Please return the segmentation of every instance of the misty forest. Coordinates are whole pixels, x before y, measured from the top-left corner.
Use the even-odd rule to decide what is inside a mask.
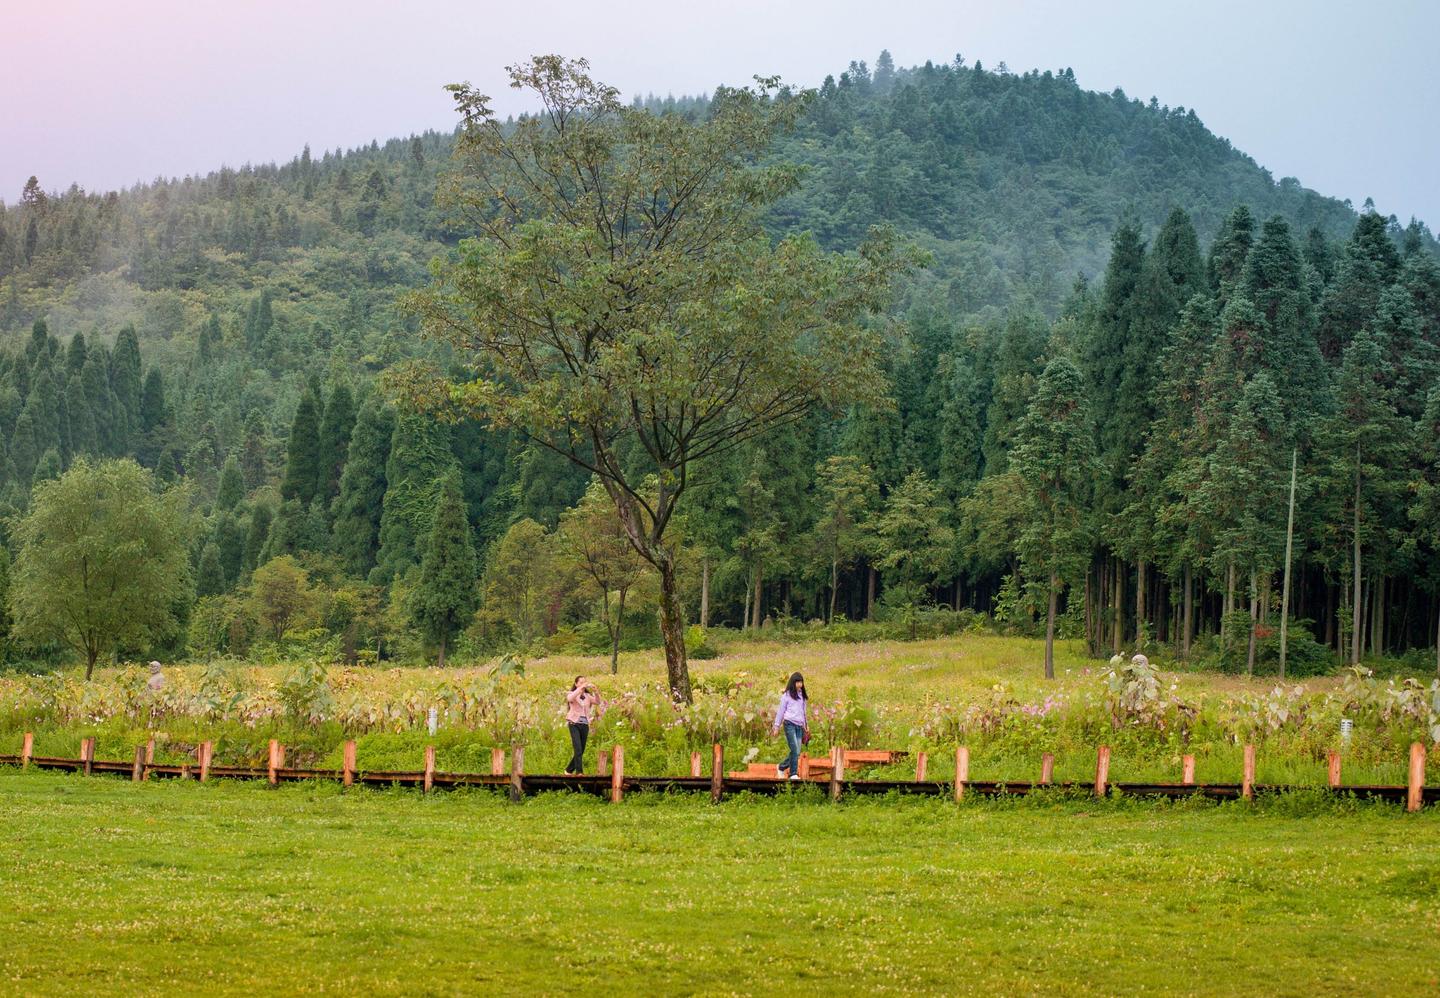
[[[37,177],[0,209],[0,647],[8,668],[156,657],[330,655],[353,664],[666,647],[668,658],[706,655],[708,629],[764,629],[841,640],[990,628],[1084,640],[1093,655],[1136,649],[1236,672],[1276,672],[1283,622],[1293,676],[1371,660],[1433,670],[1440,655],[1440,263],[1431,231],[1278,179],[1208,129],[1193,110],[1082,89],[1071,70],[1014,73],[957,58],[909,69],[857,61],[810,93],[769,84],[702,98],[644,98],[610,109],[597,88],[588,128],[615,127],[626,150],[680,141],[699,160],[727,141],[732,176],[695,210],[726,200],[764,243],[684,273],[688,294],[730,272],[765,285],[751,297],[719,295],[703,309],[666,309],[656,277],[645,313],[699,337],[726,311],[749,314],[757,335],[737,341],[764,379],[804,373],[805,392],[742,393],[688,438],[664,413],[612,432],[565,438],[594,398],[505,389],[535,373],[505,345],[457,326],[528,306],[526,259],[506,241],[544,194],[521,188],[514,205],[476,193],[486,158],[523,146],[537,157],[565,152],[540,118],[493,122],[479,96],[454,87],[461,121],[455,132],[415,135],[111,191],[51,190]],[[65,576],[68,554],[98,542],[66,513],[87,509],[98,527],[99,560],[143,595],[106,606],[94,579]],[[804,322],[774,301],[824,301]],[[643,156],[616,157],[616,176],[640,175]],[[551,225],[554,254],[581,252]]]

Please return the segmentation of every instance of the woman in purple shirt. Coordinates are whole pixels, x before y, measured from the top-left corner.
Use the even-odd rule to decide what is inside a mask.
[[[791,676],[780,701],[772,729],[772,737],[780,732],[783,725],[789,755],[777,768],[777,778],[784,779],[788,770],[790,780],[799,780],[798,763],[802,745],[808,740],[807,699],[803,677],[798,671]]]

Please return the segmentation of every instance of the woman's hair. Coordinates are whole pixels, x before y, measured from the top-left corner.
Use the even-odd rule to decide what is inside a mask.
[[[785,692],[795,699],[807,699],[804,691],[796,688],[805,681],[801,673],[795,671],[790,678],[785,688]]]
[[[583,677],[578,675],[576,676],[570,691],[574,691],[578,687],[580,679]]]

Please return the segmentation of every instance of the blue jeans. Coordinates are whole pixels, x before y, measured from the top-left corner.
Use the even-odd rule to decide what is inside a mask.
[[[785,738],[788,746],[788,755],[785,761],[780,764],[778,768],[787,771],[792,775],[798,775],[798,761],[803,743],[804,727],[788,721],[783,724]]]

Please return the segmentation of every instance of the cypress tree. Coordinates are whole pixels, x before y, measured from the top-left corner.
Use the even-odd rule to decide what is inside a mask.
[[[118,455],[128,454],[134,449],[134,435],[140,427],[142,394],[142,367],[137,335],[133,326],[128,325],[121,329],[110,357],[110,383],[115,399],[117,418],[123,411],[123,422],[117,426],[114,452]]]
[[[319,452],[321,471],[317,484],[316,495],[328,506],[338,495],[341,476],[345,462],[356,417],[353,395],[348,385],[342,382],[333,389],[325,409],[319,432]]]
[[[404,412],[397,417],[386,467],[386,491],[383,499],[376,566],[369,575],[373,584],[386,584],[415,564],[420,558],[422,544],[430,529],[438,483],[453,464],[444,428],[428,416]]]
[[[1267,345],[1260,363],[1271,374],[1290,428],[1304,439],[1310,419],[1320,416],[1329,381],[1315,335],[1315,321],[1299,250],[1291,237],[1287,221],[1276,215],[1265,222],[1260,237],[1249,254],[1239,289],[1265,320]]]
[[[303,508],[314,499],[322,474],[322,469],[317,408],[314,398],[307,392],[300,400],[291,428],[287,448],[286,465],[281,487],[282,499],[297,500]]]
[[[421,564],[418,584],[410,594],[410,611],[413,620],[428,640],[438,647],[437,665],[444,668],[448,643],[472,618],[479,604],[476,555],[457,473],[446,474],[441,486]]]
[[[1216,296],[1218,304],[1222,307],[1228,302],[1233,288],[1240,281],[1253,239],[1254,221],[1249,208],[1244,205],[1238,205],[1227,216],[1209,249],[1207,265],[1211,290]]]
[[[1017,547],[1022,569],[1033,585],[1047,596],[1045,677],[1054,678],[1054,641],[1058,599],[1062,586],[1080,579],[1089,563],[1092,545],[1089,505],[1096,471],[1094,434],[1085,397],[1085,385],[1079,370],[1068,358],[1060,357],[1048,363],[1037,384],[1035,393],[1018,427],[1011,463],[1019,483],[1023,525]]]
[[[152,366],[147,372],[143,385],[139,412],[140,416],[139,425],[142,432],[149,434],[154,432],[166,421],[165,398],[163,377],[159,368]]]
[[[265,428],[259,413],[252,410],[246,419],[244,439],[241,458],[241,466],[246,488],[252,491],[259,488],[266,482],[268,475]]]
[[[244,573],[249,574],[259,564],[263,563],[260,559],[269,538],[273,516],[273,512],[268,504],[261,502],[252,507],[245,539],[242,564]]]
[[[196,572],[195,591],[197,596],[202,597],[219,595],[226,590],[224,575],[220,562],[218,549],[213,541],[206,541],[203,547]]]
[[[334,507],[334,547],[347,571],[363,577],[374,567],[379,545],[379,533],[386,488],[386,469],[394,427],[393,413],[378,395],[372,395],[361,408],[351,437]]]
[[[245,493],[245,486],[240,465],[233,453],[227,456],[221,470],[218,483],[216,498],[216,508],[225,511],[232,511],[243,500]]]
[[[1362,328],[1346,348],[1335,385],[1336,409],[1324,438],[1329,462],[1330,491],[1344,498],[1342,510],[1345,523],[1333,525],[1349,536],[1352,628],[1350,661],[1358,665],[1363,647],[1362,616],[1364,572],[1368,569],[1372,580],[1383,577],[1389,540],[1388,529],[1394,522],[1406,485],[1403,450],[1409,437],[1403,420],[1397,411],[1383,337]]]
[[[231,511],[222,511],[216,519],[213,541],[216,548],[227,591],[238,582],[243,571],[246,540],[246,532],[244,527]]]
[[[87,356],[87,346],[84,336],[77,332],[72,338],[67,348],[65,368],[67,380],[77,377],[82,373]]]

